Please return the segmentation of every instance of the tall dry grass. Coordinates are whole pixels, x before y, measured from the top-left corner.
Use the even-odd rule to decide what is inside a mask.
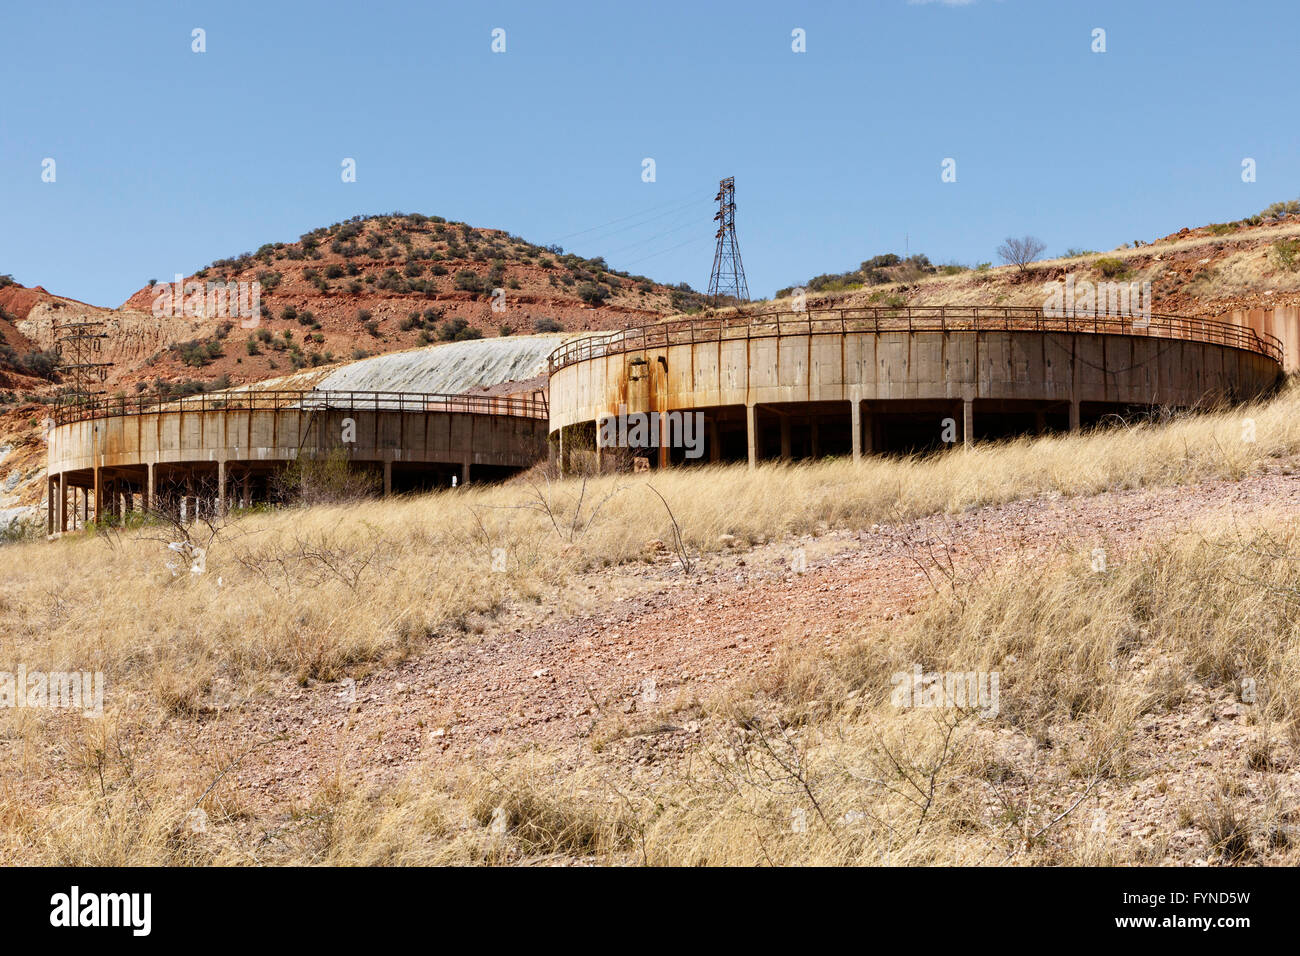
[[[849,460],[790,466],[681,468],[664,473],[551,483],[541,479],[394,500],[253,514],[227,522],[207,548],[205,573],[193,574],[166,544],[180,532],[163,524],[0,548],[0,659],[20,657],[33,669],[104,669],[119,688],[141,681],[182,710],[219,675],[246,685],[260,674],[288,672],[306,678],[334,679],[348,666],[390,659],[426,645],[431,635],[461,630],[474,615],[491,615],[507,601],[536,601],[560,587],[575,570],[635,560],[649,538],[672,540],[674,518],[689,549],[714,549],[724,533],[748,542],[806,532],[820,524],[856,528],[938,512],[955,512],[1041,494],[1074,495],[1253,474],[1300,451],[1300,389],[1290,388],[1271,402],[1154,425],[996,444],[924,458]],[[495,549],[504,550],[506,573],[490,573]]]
[[[565,604],[574,573],[639,559],[648,538],[671,541],[674,520],[691,550],[714,549],[724,533],[751,542],[811,531],[819,525],[857,527],[1046,494],[1083,495],[1111,489],[1240,477],[1288,463],[1300,447],[1300,392],[1291,387],[1271,402],[1154,425],[957,450],[930,458],[760,467],[712,467],[549,483],[540,477],[403,499],[242,515],[219,524],[213,535],[157,524],[0,548],[0,670],[103,670],[109,715],[96,727],[19,712],[3,713],[5,855],[76,862],[198,862],[255,859],[239,843],[184,836],[190,808],[158,797],[157,782],[197,796],[231,755],[146,754],[150,732],[162,719],[190,719],[263,693],[277,680],[333,680],[414,654],[434,653],[439,642],[476,629],[511,603]],[[1280,686],[1297,676],[1281,618],[1260,623],[1274,592],[1214,590],[1224,577],[1264,574],[1241,553],[1223,567],[1168,563],[1161,579],[1071,576],[1046,580],[1031,593],[1014,580],[960,609],[936,602],[924,628],[899,631],[861,657],[818,668],[813,695],[834,706],[839,721],[850,683],[865,687],[903,659],[1001,666],[1017,691],[1002,718],[1008,728],[1035,738],[1065,710],[1093,723],[1076,764],[1114,753],[1112,772],[1123,765],[1123,731],[1148,704],[1144,696],[1103,691],[1110,663],[1152,626],[1132,618],[1140,596],[1178,630],[1157,635],[1179,653],[1167,678],[1175,689],[1184,669],[1200,681],[1229,682],[1243,659]],[[649,862],[793,860],[964,860],[947,831],[943,848],[880,830],[869,840],[806,831],[820,848],[741,840],[735,815],[796,810],[788,793],[761,797],[742,780],[723,801],[724,773],[695,782],[649,818],[626,793],[577,830],[583,850],[608,853],[634,839]],[[356,862],[500,858],[501,846],[466,856],[429,837],[420,855],[391,849],[382,829],[359,836],[361,818],[389,815],[394,833],[434,818],[391,795],[376,799],[345,786],[288,830],[316,835],[294,858]],[[217,832],[248,826],[240,795],[224,783],[201,798]],[[810,725],[810,740],[823,731],[850,742],[845,755],[866,753],[868,731],[838,724]],[[935,738],[906,717],[895,722],[900,747],[925,749]],[[169,545],[188,535],[207,549],[201,574]],[[808,760],[849,787],[855,778],[818,761],[833,751],[806,742]],[[464,813],[456,833],[478,833],[466,797],[443,796]],[[546,806],[586,808],[588,797],[564,792],[547,796]],[[557,811],[524,849],[545,853]],[[572,836],[553,840],[556,853],[575,852]],[[1294,706],[1279,702],[1278,720],[1289,727]],[[880,805],[896,815],[907,801],[896,795]],[[832,797],[827,817],[850,812]],[[957,811],[932,811],[954,828]],[[524,800],[519,820],[538,812]],[[504,553],[505,572],[491,571]]]
[[[938,595],[911,618],[869,626],[849,621],[846,648],[832,652],[794,650],[776,673],[691,707],[706,728],[684,755],[666,755],[647,772],[614,747],[563,758],[526,754],[456,771],[423,773],[391,788],[331,783],[278,834],[270,853],[212,836],[161,839],[165,829],[137,822],[128,859],[209,857],[212,861],[356,864],[486,864],[588,861],[648,865],[1125,864],[1187,861],[1296,863],[1295,810],[1281,785],[1297,754],[1300,689],[1300,524],[1279,529],[1249,528],[1173,537],[1097,572],[1087,554],[1065,555],[1045,566],[1002,568],[973,588]],[[981,716],[977,708],[900,708],[892,698],[895,674],[918,664],[928,671],[998,672],[997,714]],[[1149,730],[1154,719],[1208,725],[1207,707],[1241,699],[1251,743],[1206,762],[1207,738],[1156,739]],[[1119,832],[1138,793],[1165,793],[1142,839]],[[1176,836],[1193,848],[1176,853]]]

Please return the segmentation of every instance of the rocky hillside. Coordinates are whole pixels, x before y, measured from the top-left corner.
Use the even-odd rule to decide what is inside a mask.
[[[1276,203],[1260,214],[1233,222],[1181,229],[1148,242],[1139,239],[1109,251],[1070,250],[1066,256],[1030,262],[1024,267],[988,263],[934,265],[925,254],[904,258],[889,253],[864,261],[857,269],[814,277],[805,283],[809,306],[936,305],[967,303],[1043,306],[1043,283],[1075,275],[1077,280],[1151,282],[1152,310],[1214,318],[1248,310],[1300,307],[1300,202]],[[780,290],[772,305],[783,306],[795,287]],[[990,241],[991,259],[997,242]]]
[[[698,307],[702,298],[687,286],[672,287],[610,268],[601,258],[586,259],[553,247],[542,247],[500,230],[480,229],[434,216],[394,214],[353,219],[311,231],[293,242],[268,243],[255,251],[216,261],[176,284],[175,276],[152,280],[116,309],[94,306],[0,278],[0,388],[44,395],[54,391],[49,372],[60,324],[94,319],[106,323],[101,360],[111,363],[103,387],[106,392],[173,394],[258,381],[296,371],[439,342],[530,333],[608,329]],[[260,313],[256,318],[185,291],[186,283],[242,283],[258,285]]]
[[[601,258],[585,259],[554,247],[542,247],[500,230],[482,229],[432,216],[394,214],[349,220],[309,232],[295,242],[266,244],[255,252],[213,262],[185,281],[260,284],[261,320],[254,329],[237,317],[216,316],[209,338],[183,341],[153,357],[135,373],[136,380],[226,377],[232,383],[250,382],[303,368],[409,348],[432,342],[533,333],[615,328],[698,306],[701,297],[688,288],[673,288],[610,268]],[[141,289],[122,305],[123,311],[151,313],[170,278]]]

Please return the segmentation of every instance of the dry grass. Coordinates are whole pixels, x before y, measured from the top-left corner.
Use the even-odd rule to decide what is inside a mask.
[[[511,764],[467,780],[414,781],[406,788],[376,793],[347,780],[324,780],[314,798],[279,824],[253,818],[243,795],[221,775],[241,754],[203,754],[150,743],[162,720],[189,719],[260,694],[275,680],[333,680],[439,646],[512,602],[561,601],[573,572],[640,559],[647,538],[672,539],[667,500],[691,551],[718,548],[721,534],[755,542],[826,525],[856,527],[1046,494],[1085,495],[1109,489],[1245,476],[1300,452],[1300,390],[1292,388],[1265,404],[1151,426],[982,447],[924,459],[696,469],[548,484],[539,479],[391,501],[244,515],[217,529],[202,574],[190,573],[165,544],[174,529],[152,526],[0,548],[0,669],[103,670],[108,678],[107,714],[101,721],[20,711],[0,713],[0,739],[8,769],[0,785],[0,857],[73,863],[336,862],[488,862],[583,855],[652,862],[970,862],[1000,858],[1098,860],[1047,838],[1070,830],[1063,820],[1037,835],[1072,795],[1147,771],[1132,749],[1133,729],[1144,715],[1185,705],[1190,685],[1220,689],[1253,674],[1270,689],[1269,727],[1278,728],[1255,772],[1284,761],[1297,716],[1300,660],[1294,648],[1294,539],[1185,540],[1096,576],[1078,558],[1032,572],[1036,587],[1027,590],[1021,568],[962,603],[938,598],[911,622],[868,635],[859,649],[832,659],[791,661],[780,687],[761,688],[740,703],[714,702],[707,741],[689,767],[655,788],[628,786],[596,756],[578,773]],[[1004,703],[994,725],[1028,750],[1003,753],[988,722],[931,711],[891,712],[888,676],[915,662],[930,670],[1000,670]],[[1052,743],[1051,772],[1036,769],[1044,742]],[[489,570],[497,548],[506,552],[506,572]],[[499,806],[506,833],[487,827]]]
[[[1269,403],[1154,425],[985,446],[926,458],[830,462],[810,465],[681,469],[655,476],[608,476],[585,483],[520,482],[406,499],[248,515],[226,524],[207,550],[205,574],[190,574],[164,545],[174,529],[156,526],[0,548],[0,631],[6,658],[20,654],[33,670],[104,669],[117,683],[142,681],[175,710],[189,710],[219,676],[244,685],[266,672],[290,672],[301,678],[336,679],[348,665],[400,658],[441,632],[456,633],[474,614],[491,614],[507,600],[538,600],[578,569],[626,562],[640,556],[647,538],[673,539],[672,521],[652,486],[669,504],[690,550],[714,549],[724,533],[750,542],[811,531],[819,524],[855,528],[932,513],[960,511],[1040,494],[1087,495],[1111,489],[1183,483],[1211,477],[1239,478],[1300,451],[1300,388],[1291,388]],[[489,574],[496,548],[506,551],[506,573]]]
[[[530,755],[454,773],[422,775],[385,789],[330,779],[292,821],[276,828],[270,851],[221,835],[220,810],[209,810],[209,833],[191,833],[158,783],[120,786],[105,799],[27,825],[43,853],[70,862],[295,862],[341,864],[545,863],[580,860],[657,865],[908,864],[1125,864],[1184,860],[1297,862],[1288,823],[1297,793],[1278,795],[1275,769],[1251,767],[1243,744],[1239,763],[1200,771],[1197,741],[1175,756],[1143,735],[1143,726],[1197,712],[1196,695],[1236,697],[1248,675],[1262,692],[1245,719],[1253,733],[1270,735],[1269,751],[1290,761],[1296,750],[1300,684],[1300,527],[1180,536],[1095,573],[1084,555],[1067,555],[1043,568],[1008,567],[967,598],[937,597],[912,618],[860,630],[845,652],[793,655],[774,676],[706,703],[704,731],[685,757],[666,759],[655,773],[630,768],[615,746],[572,762]],[[891,699],[894,674],[918,663],[928,670],[988,671],[1000,674],[998,713],[986,720],[969,708],[899,709]],[[1140,838],[1121,828],[1135,797],[1157,779],[1161,796],[1146,808],[1154,833]],[[1031,569],[1037,586],[1022,586]]]

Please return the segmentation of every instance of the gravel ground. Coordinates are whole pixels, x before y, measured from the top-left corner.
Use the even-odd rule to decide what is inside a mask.
[[[1103,547],[1112,555],[1190,525],[1249,516],[1300,514],[1300,478],[1271,475],[1239,481],[1109,493],[1075,500],[1052,496],[856,532],[830,529],[822,534],[703,556],[689,579],[669,553],[650,545],[651,561],[582,575],[541,607],[513,607],[497,618],[473,623],[470,633],[356,682],[284,686],[199,724],[181,719],[164,728],[200,751],[240,753],[256,741],[272,741],[245,758],[234,773],[254,805],[306,800],[325,776],[344,770],[374,780],[394,779],[429,764],[451,767],[487,754],[503,755],[531,747],[589,749],[596,721],[614,716],[670,739],[655,742],[684,748],[693,727],[655,727],[651,716],[737,682],[758,678],[791,642],[834,644],[851,624],[900,615],[933,591],[914,558],[937,549],[961,569],[1048,557],[1057,550]],[[1199,725],[1199,717],[1175,714],[1152,725],[1153,741]]]

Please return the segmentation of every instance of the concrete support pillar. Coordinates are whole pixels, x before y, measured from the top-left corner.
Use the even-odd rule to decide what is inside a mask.
[[[251,481],[249,472],[245,471],[241,479],[241,494],[240,498],[242,507],[247,508],[251,506]]]
[[[462,485],[469,485],[471,478],[471,459],[468,455],[463,461],[462,465],[461,482]]]
[[[659,469],[668,468],[671,463],[670,429],[667,411],[659,411],[659,442],[658,463]]]
[[[709,447],[709,454],[710,462],[715,464],[721,462],[721,448],[718,425],[716,417],[711,416],[708,420],[708,425],[707,440]]]
[[[787,462],[791,460],[791,424],[789,415],[782,415],[780,418],[780,452],[782,461]]]
[[[146,482],[142,502],[142,510],[147,514],[152,508],[156,508],[155,493],[155,465],[152,463],[146,463]]]
[[[862,429],[861,402],[853,399],[850,403],[851,409],[851,438],[852,458],[854,462],[860,461],[862,452]]]
[[[974,441],[974,428],[973,401],[970,399],[964,399],[962,403],[963,441],[964,445],[968,447],[972,445]]]
[[[597,475],[603,474],[603,451],[601,439],[601,423],[598,418],[594,424],[594,436],[595,467]]]
[[[93,507],[94,517],[97,522],[101,516],[102,500],[103,491],[101,475],[98,466],[93,469]]]
[[[383,493],[385,497],[391,496],[392,490],[392,460],[386,458],[383,462]]]
[[[68,524],[67,491],[66,472],[61,472],[58,479],[58,511],[57,520],[60,533],[69,531]]]
[[[756,409],[754,405],[747,403],[746,408],[748,464],[751,469],[756,467],[758,455],[756,420]]]
[[[53,535],[55,526],[55,491],[56,483],[54,478],[47,476],[47,535]]]
[[[227,475],[226,462],[219,459],[218,464],[216,511],[216,515],[225,515],[227,506]]]
[[[568,472],[568,464],[566,454],[565,430],[563,426],[558,430],[558,470],[561,477],[565,476]]]
[[[1076,400],[1071,400],[1069,406],[1069,428],[1071,432],[1076,432],[1080,430],[1081,426],[1081,416],[1080,403]]]
[[[810,446],[811,456],[814,460],[820,458],[818,420],[815,412],[812,416],[810,424]]]
[[[90,489],[82,489],[82,527],[89,521],[90,515]]]
[[[1046,430],[1046,414],[1044,410],[1040,409],[1035,411],[1035,434],[1042,435]]]

